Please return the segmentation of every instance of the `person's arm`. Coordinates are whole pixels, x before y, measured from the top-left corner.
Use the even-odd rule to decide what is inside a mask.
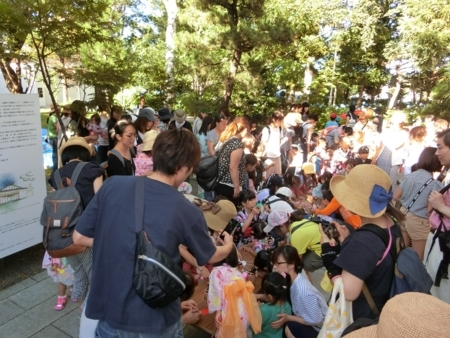
[[[313,127],[311,126],[312,127],[308,128],[306,137],[307,153],[311,152],[310,151],[311,135],[312,135]]]
[[[80,234],[76,229],[73,234],[73,240],[74,244],[83,246],[92,247],[94,239]]]
[[[239,195],[240,191],[239,174],[239,164],[241,160],[243,153],[243,149],[239,148],[231,152],[230,157],[230,161],[229,168],[230,172],[231,180],[234,186],[234,192],[233,197],[236,197],[235,198]]]
[[[215,252],[208,262],[212,264],[219,262],[226,258],[231,251],[234,247],[233,237],[229,234],[226,232],[223,233],[224,239],[223,241],[225,245],[216,247],[216,251]]]
[[[429,197],[429,204],[431,204],[432,208],[442,213],[445,217],[450,218],[450,207],[445,204],[444,196],[437,191],[432,191]]]
[[[214,144],[212,141],[208,140],[207,141],[207,148],[208,152],[211,156],[215,155]]]
[[[397,187],[394,193],[392,200],[396,202],[399,201],[400,201],[403,191],[401,187]]]
[[[331,214],[337,210],[338,210],[341,205],[339,203],[336,198],[333,198],[330,202],[326,207],[322,209],[318,209],[314,207],[312,207],[311,211],[316,214],[325,215],[329,216]]]
[[[344,269],[342,272],[342,280],[344,287],[344,291],[345,297],[347,301],[353,301],[357,299],[361,293],[364,283],[364,281],[353,275]]]
[[[98,176],[94,181],[93,183],[94,193],[97,193],[98,189],[99,190],[103,183],[103,174],[102,176]]]
[[[371,164],[376,165],[379,155],[380,157],[381,151],[382,151],[384,146],[382,142],[380,142],[376,149],[375,155],[373,156]]]

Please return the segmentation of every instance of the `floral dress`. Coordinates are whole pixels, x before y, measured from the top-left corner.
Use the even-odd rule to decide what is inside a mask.
[[[153,161],[152,157],[142,152],[140,152],[134,159],[134,163],[136,167],[135,174],[137,176],[143,176],[146,172],[151,171],[153,171]]]
[[[210,282],[208,296],[208,309],[210,313],[217,311],[221,311],[222,322],[227,312],[227,301],[224,296],[224,286],[240,279],[244,280],[243,274],[236,268],[234,268],[224,263],[222,266],[216,267],[212,270],[209,278]],[[244,327],[244,330],[247,330],[249,324],[248,321],[247,316],[242,298],[238,298],[238,304],[239,314],[241,322]]]

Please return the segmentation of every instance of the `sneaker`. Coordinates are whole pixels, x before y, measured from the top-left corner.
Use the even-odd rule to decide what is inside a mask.
[[[56,305],[54,307],[55,310],[59,311],[63,310],[67,302],[67,297],[65,296],[58,296],[58,300]]]

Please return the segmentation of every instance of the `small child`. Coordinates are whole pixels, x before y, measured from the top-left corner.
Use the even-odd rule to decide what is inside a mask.
[[[137,156],[133,160],[136,168],[135,173],[136,176],[147,176],[153,174],[153,167],[152,148],[158,134],[159,133],[153,130],[149,130],[144,135],[144,139],[142,144],[138,146],[137,152]]]
[[[243,189],[239,195],[239,199],[241,206],[241,210],[236,214],[235,220],[240,223],[240,227],[236,228],[233,236],[233,240],[236,246],[240,247],[243,243],[244,238],[250,238],[252,230],[251,227],[253,223],[259,220],[265,220],[267,217],[267,212],[262,212],[261,214],[261,209],[256,206],[257,202],[256,194],[252,190]]]
[[[272,322],[279,320],[278,314],[283,314],[292,315],[292,309],[289,303],[289,298],[290,278],[288,274],[281,274],[277,272],[272,272],[266,275],[265,275],[262,281],[261,291],[263,292],[264,297],[269,303],[262,304],[260,307],[262,318],[262,322],[261,333],[257,334],[253,333],[253,338],[282,338],[284,329],[283,327],[276,329],[271,326]]]
[[[47,269],[48,275],[53,278],[53,281],[58,283],[58,298],[57,303],[54,307],[55,310],[60,311],[64,309],[67,302],[67,295],[66,297],[67,286],[73,285],[73,277],[74,271],[71,267],[67,262],[66,258],[51,258],[46,250],[41,268]]]
[[[96,113],[92,115],[90,119],[90,123],[88,124],[87,128],[90,132],[90,136],[96,136],[100,137],[105,138],[105,134],[103,129],[102,129],[100,125],[101,121],[100,115],[97,113]],[[93,144],[98,145],[98,141]]]
[[[264,228],[268,225],[263,220],[258,220],[252,224],[252,242],[246,245],[243,249],[248,252],[255,256],[261,251],[271,249],[273,243],[273,239],[264,232]]]
[[[370,159],[368,159],[369,153],[369,149],[367,146],[363,146],[359,148],[358,152],[358,156],[356,159],[357,165],[362,164],[371,164],[372,160]]]
[[[256,276],[263,278],[268,273],[272,272],[273,268],[272,262],[271,259],[271,250],[262,250],[257,253],[254,262],[254,266],[253,270]]]
[[[323,168],[329,166],[330,156],[326,149],[326,140],[322,138],[318,139],[317,145],[314,151],[315,157],[316,155],[315,168],[316,172],[319,174],[321,173]]]
[[[209,313],[216,312],[215,317],[215,321],[218,328],[215,337],[245,337],[250,320],[254,331],[261,332],[261,316],[257,308],[255,295],[245,287],[246,282],[242,273],[238,268],[239,263],[237,251],[234,247],[224,260],[216,264],[211,273],[209,278],[208,307]],[[251,300],[249,302],[244,300]]]

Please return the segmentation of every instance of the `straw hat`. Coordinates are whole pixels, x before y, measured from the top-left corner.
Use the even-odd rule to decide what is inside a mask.
[[[374,165],[363,164],[355,167],[345,176],[337,175],[332,178],[330,184],[331,191],[340,204],[352,212],[360,216],[368,218],[376,218],[384,214],[389,201],[392,199],[391,181],[389,176],[381,169]]]
[[[235,206],[231,201],[227,200],[221,200],[216,203],[206,201],[189,194],[183,194],[187,199],[197,205],[201,209],[204,215],[207,225],[211,230],[216,231],[223,230],[229,222],[232,219],[236,216],[237,210]]]
[[[62,154],[65,149],[71,146],[81,146],[88,150],[90,155],[93,156],[93,150],[86,141],[83,137],[74,136],[74,137],[69,138],[67,142],[63,143],[59,150],[60,154]]]
[[[154,130],[149,130],[151,131],[147,131],[144,135],[142,150],[143,151],[151,151],[157,136],[158,136],[158,132]]]
[[[315,174],[315,169],[313,163],[307,162],[303,164],[302,167],[303,170],[306,175],[311,174]]]
[[[410,292],[398,295],[388,301],[381,312],[378,325],[371,326],[357,330],[345,336],[347,338],[373,338],[377,337],[381,338],[385,337],[408,338],[440,338],[449,337],[450,309],[450,305],[433,296],[415,292]]]
[[[178,122],[180,124],[184,122],[186,119],[186,115],[185,111],[181,109],[178,109],[174,111],[174,117],[177,123]]]

